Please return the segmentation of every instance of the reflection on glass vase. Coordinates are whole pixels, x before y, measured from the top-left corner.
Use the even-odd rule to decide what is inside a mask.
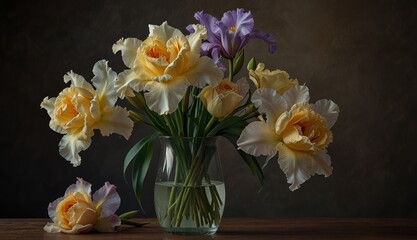
[[[221,167],[216,146],[217,137],[160,137],[161,147],[160,161],[155,183],[154,196],[155,209],[160,225],[165,232],[176,234],[189,235],[210,235],[216,232],[222,216],[225,203],[225,189]]]

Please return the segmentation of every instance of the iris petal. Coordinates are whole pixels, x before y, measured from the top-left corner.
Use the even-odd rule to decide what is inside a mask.
[[[236,29],[234,30],[238,36],[242,37],[252,32],[254,27],[254,20],[252,15],[250,11],[248,12],[244,12],[244,10],[240,8],[236,10],[224,12],[221,22],[229,28]]]
[[[240,50],[252,39],[258,38],[264,40],[268,45],[268,49],[271,54],[276,51],[276,43],[270,34],[263,32],[254,29],[254,20],[250,11],[245,13],[243,9],[239,8],[236,10],[225,12],[220,22],[214,17],[201,11],[195,14],[195,18],[203,25],[207,28],[207,34],[208,36],[207,41],[212,45],[206,45],[202,53],[211,53],[213,48],[218,48],[222,56],[228,59],[233,59]],[[188,31],[193,31],[189,26]]]
[[[217,24],[218,20],[214,17],[209,14],[207,14],[202,11],[198,12],[196,12],[194,16],[196,20],[198,20],[199,21],[201,25],[205,26],[207,30],[207,40],[212,43],[219,43],[220,41],[218,34],[219,34],[219,30],[217,26]]]

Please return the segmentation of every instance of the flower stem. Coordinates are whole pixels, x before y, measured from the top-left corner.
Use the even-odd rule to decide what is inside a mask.
[[[228,74],[229,72],[229,79],[231,83],[233,80],[233,59],[229,59],[228,61],[229,65],[229,69]]]
[[[216,123],[216,118],[214,117],[212,117],[206,127],[204,131],[204,136],[208,136],[207,135],[211,129],[211,128],[214,123],[215,121]]]
[[[168,127],[172,136],[174,136],[175,132],[176,132],[171,120],[169,116],[167,115],[163,115],[164,120]]]

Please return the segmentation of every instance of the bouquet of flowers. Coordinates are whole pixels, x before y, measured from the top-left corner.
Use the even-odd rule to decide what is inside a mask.
[[[337,119],[339,110],[337,105],[329,100],[320,100],[313,104],[309,103],[309,90],[282,70],[268,70],[263,63],[258,63],[252,57],[247,65],[248,72],[239,77],[245,61],[244,47],[253,39],[261,39],[267,44],[270,54],[276,51],[276,42],[270,34],[255,29],[252,14],[241,9],[226,12],[220,20],[204,12],[197,12],[194,16],[199,23],[189,25],[187,35],[165,22],[160,25],[149,25],[149,36],[144,40],[133,38],[120,39],[112,47],[114,54],[119,52],[127,69],[118,74],[113,71],[105,60],[98,61],[93,68],[92,85],[81,76],[71,71],[64,76],[64,82],[72,84],[55,98],[45,98],[41,104],[51,118],[50,125],[51,129],[64,135],[59,144],[59,153],[76,167],[81,163],[80,152],[89,148],[95,128],[99,130],[104,137],[116,132],[128,139],[135,124],[144,124],[154,129],[156,134],[143,137],[127,154],[124,164],[124,174],[131,166],[133,188],[138,200],[154,149],[153,145],[158,136],[170,136],[171,147],[177,156],[178,168],[174,174],[175,184],[181,183],[188,187],[206,185],[212,181],[207,173],[208,162],[214,151],[202,148],[202,141],[192,141],[191,146],[183,140],[187,138],[206,138],[221,136],[227,139],[233,144],[248,167],[263,182],[263,170],[270,159],[276,158],[290,185],[290,189],[294,190],[316,173],[328,177],[332,172],[331,161],[326,149],[332,139],[331,128]],[[215,187],[208,192],[172,187],[167,209],[170,227],[181,226],[183,219],[193,218],[198,220],[197,226],[218,224],[221,213],[219,206],[224,204]],[[130,110],[114,105],[119,98],[128,100],[133,106]],[[261,165],[258,161],[258,156],[266,156]]]

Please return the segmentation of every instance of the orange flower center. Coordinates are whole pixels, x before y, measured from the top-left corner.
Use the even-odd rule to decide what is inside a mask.
[[[229,29],[230,31],[234,33],[235,31],[236,33],[236,26],[231,26]]]
[[[149,57],[157,59],[162,57],[163,58],[167,61],[169,62],[169,57],[168,53],[161,51],[161,49],[157,49],[156,47],[151,47],[146,50],[146,55]]]
[[[238,93],[238,86],[235,84],[231,83],[227,81],[223,81],[216,87],[216,91],[217,93],[228,92],[233,92]]]

